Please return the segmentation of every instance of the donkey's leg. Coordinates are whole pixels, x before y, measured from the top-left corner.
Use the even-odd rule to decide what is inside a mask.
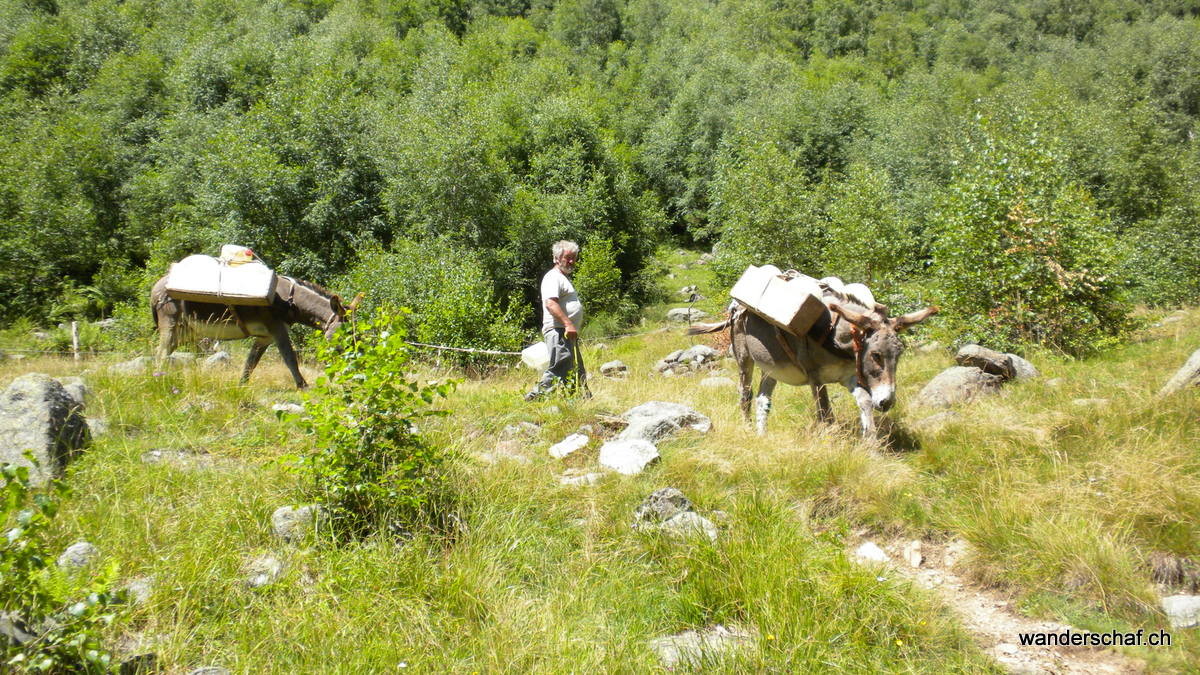
[[[858,386],[856,379],[852,379],[847,384],[858,406],[860,413],[860,421],[862,428],[862,434],[864,438],[873,438],[875,435],[875,428],[873,415],[874,405],[871,394],[865,387]]]
[[[739,375],[740,397],[739,402],[744,418],[748,423],[751,419],[752,385],[752,380],[754,368],[754,363],[752,359],[748,357],[743,357],[738,361],[739,369]]]
[[[811,387],[817,407],[818,419],[820,422],[828,424],[834,421],[826,387],[824,384],[813,384]]]
[[[241,379],[241,383],[246,383],[250,377],[251,374],[258,364],[263,355],[272,342],[272,338],[268,337],[257,337],[251,346],[244,367]]]
[[[758,435],[765,435],[766,431],[766,424],[771,404],[771,396],[776,383],[775,379],[764,373],[760,381],[756,401],[756,428]]]
[[[287,323],[277,322],[270,328],[281,357],[291,373],[298,389],[306,389],[308,385],[299,370],[297,357],[289,337]]]

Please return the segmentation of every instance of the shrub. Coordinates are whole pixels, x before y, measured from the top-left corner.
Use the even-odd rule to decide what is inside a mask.
[[[412,312],[404,316],[408,328],[416,341],[455,347],[510,350],[520,347],[523,337],[519,320],[513,314],[513,306],[504,311],[493,295],[492,284],[477,254],[441,240],[421,241],[397,240],[390,250],[375,250],[364,255],[359,263],[336,284],[347,298],[360,291],[366,291],[362,306],[365,315],[387,305],[411,307]],[[444,352],[462,364],[491,360],[488,356]]]
[[[916,241],[910,229],[903,224],[888,174],[859,163],[851,166],[848,176],[834,186],[828,206],[829,222],[828,232],[829,244],[826,250],[827,270],[848,280],[865,283],[875,289],[877,283],[893,281],[916,256]]]
[[[111,609],[121,599],[108,589],[116,570],[111,568],[87,589],[74,588],[52,564],[46,543],[46,532],[57,513],[59,501],[68,491],[62,483],[53,480],[46,491],[35,490],[29,480],[30,467],[5,463],[0,468],[4,482],[0,487],[0,524],[4,529],[4,536],[0,536],[0,613],[30,639],[21,642],[0,636],[0,670],[59,673],[100,673],[112,670],[112,656],[101,644],[100,631],[115,618]]]
[[[410,353],[407,345],[404,312],[381,307],[370,319],[358,320],[355,312],[331,339],[317,344],[318,359],[327,364],[323,375],[306,396],[307,415],[301,423],[315,438],[316,450],[298,460],[298,469],[310,479],[315,499],[329,511],[336,532],[363,537],[384,523],[406,529],[436,521],[445,486],[443,468],[449,452],[424,441],[417,433],[416,421],[445,413],[428,408],[437,396],[445,397],[454,387],[454,382],[421,385],[405,375]]]
[[[1057,151],[1057,139],[1042,136],[1037,124],[1019,115],[1005,127],[984,117],[972,128],[964,159],[940,201],[936,236],[931,243],[946,325],[961,340],[978,341],[999,349],[1015,349],[1022,343],[1037,343],[1075,355],[1091,351],[1120,335],[1128,326],[1128,308],[1118,276],[1118,246],[1110,224],[1084,188],[1069,178]]]

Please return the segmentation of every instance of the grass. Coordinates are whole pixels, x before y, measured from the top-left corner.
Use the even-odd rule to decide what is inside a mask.
[[[659,378],[650,368],[661,357],[692,342],[676,329],[585,345],[590,367],[618,357],[631,367],[628,381],[592,378],[592,400],[520,401],[535,375],[515,368],[463,383],[446,404],[452,415],[422,423],[424,434],[458,454],[454,482],[467,527],[455,541],[422,536],[404,543],[383,536],[339,547],[311,540],[294,547],[272,541],[269,520],[274,508],[302,500],[303,488],[282,459],[310,445],[294,421],[275,418],[272,403],[301,400],[273,353],[248,386],[237,385],[237,365],[213,372],[194,367],[132,377],[107,373],[108,356],[86,361],[90,417],[106,417],[111,430],[67,470],[73,492],[55,526],[56,548],[87,538],[127,578],[153,576],[153,596],[120,616],[111,638],[137,639],[174,673],[214,663],[238,672],[370,672],[403,668],[439,672],[645,672],[660,668],[646,643],[653,638],[717,623],[740,625],[754,635],[748,648],[702,666],[705,671],[986,672],[996,670],[957,621],[931,594],[891,575],[850,563],[845,552],[859,538],[965,538],[972,546],[968,574],[1008,595],[1030,616],[1063,620],[1096,630],[1164,627],[1147,562],[1153,552],[1199,557],[1200,465],[1196,390],[1161,399],[1155,392],[1195,348],[1200,312],[1189,311],[1178,322],[1151,329],[1137,341],[1083,362],[1035,354],[1043,376],[967,406],[940,427],[917,424],[930,413],[911,405],[921,386],[952,361],[952,354],[908,352],[900,367],[899,407],[890,415],[918,447],[903,453],[858,440],[854,406],[842,391],[832,396],[840,427],[819,427],[808,390],[779,386],[767,436],[758,439],[740,417],[733,388],[700,388],[696,377]],[[688,403],[711,417],[714,429],[706,435],[687,432],[661,444],[662,461],[637,477],[610,475],[593,487],[561,486],[564,469],[594,467],[600,440],[565,461],[551,458],[544,450],[571,432],[651,399]],[[646,495],[664,485],[680,488],[705,515],[724,511],[720,541],[680,541],[631,529],[633,510]],[[1200,643],[1193,632],[1174,630],[1174,647],[1128,651],[1157,669],[1183,671],[1200,667]],[[473,458],[495,447],[501,428],[520,420],[543,425],[525,451],[531,462],[482,463]],[[717,314],[725,302],[702,266],[678,268],[699,254],[668,254],[669,292],[696,283],[707,298],[696,307]],[[208,452],[220,461],[207,471],[144,463],[142,453],[159,448]],[[241,569],[251,558],[270,553],[288,564],[280,582],[258,590],[244,586]],[[80,370],[68,359],[0,361],[0,383],[29,370],[65,377]],[[641,332],[655,329],[672,302],[649,308]],[[1108,398],[1104,407],[1074,405],[1079,398]]]

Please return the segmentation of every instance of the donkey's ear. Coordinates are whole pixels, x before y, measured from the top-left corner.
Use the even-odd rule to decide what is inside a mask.
[[[921,322],[938,312],[939,308],[935,305],[921,310],[916,311],[903,315],[892,320],[892,325],[897,332],[901,332],[911,326]]]
[[[860,313],[842,306],[838,303],[834,302],[828,305],[829,309],[859,328],[863,330],[876,330],[881,327],[881,323],[877,320],[869,315]]]

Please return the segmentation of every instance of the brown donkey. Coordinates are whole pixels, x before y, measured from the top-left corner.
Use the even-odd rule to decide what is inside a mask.
[[[210,338],[224,341],[254,337],[240,380],[246,382],[267,348],[275,343],[298,388],[305,389],[307,384],[300,372],[295,352],[288,334],[288,326],[297,322],[322,331],[329,338],[341,323],[346,311],[337,295],[316,284],[279,275],[274,300],[269,306],[238,306],[173,299],[167,295],[165,275],[154,284],[150,298],[155,325],[161,336],[156,357],[162,361],[185,339]]]

